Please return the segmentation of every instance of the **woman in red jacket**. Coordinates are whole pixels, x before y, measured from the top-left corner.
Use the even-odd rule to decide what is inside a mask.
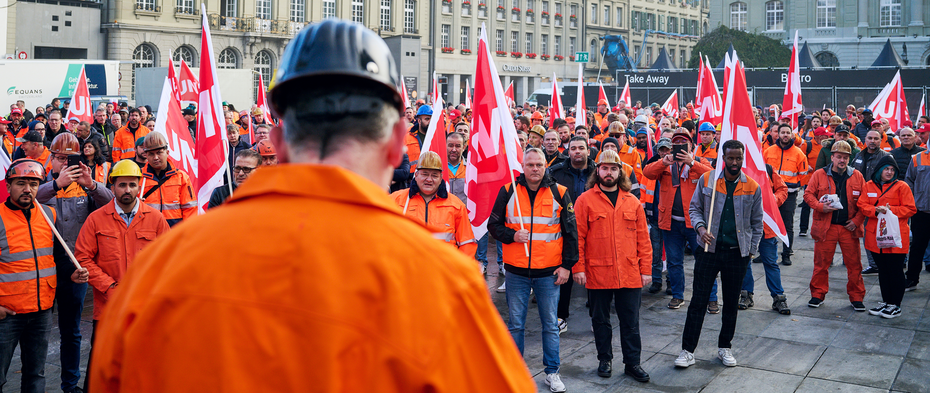
[[[883,299],[878,306],[869,310],[871,315],[879,315],[885,318],[895,318],[901,314],[900,306],[905,290],[905,279],[903,271],[903,264],[909,248],[909,232],[908,219],[917,212],[911,188],[904,182],[898,181],[897,173],[898,169],[892,156],[886,156],[881,159],[871,181],[866,184],[858,202],[859,208],[868,219],[866,224],[865,247],[872,254],[879,270],[879,282]],[[876,239],[876,228],[883,232],[887,225],[895,225],[899,226],[901,237],[901,247],[879,248]],[[889,211],[898,217],[898,223],[890,222],[883,222],[877,218],[877,214]]]

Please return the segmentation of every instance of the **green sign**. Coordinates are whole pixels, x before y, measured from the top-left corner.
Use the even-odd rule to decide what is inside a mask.
[[[589,52],[576,52],[575,55],[575,62],[583,63],[587,63],[589,60]]]

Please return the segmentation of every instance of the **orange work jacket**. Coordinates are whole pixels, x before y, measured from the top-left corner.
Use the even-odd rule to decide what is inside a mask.
[[[572,269],[573,273],[585,272],[586,276],[586,289],[642,288],[641,275],[652,275],[652,250],[645,213],[636,197],[628,192],[620,192],[615,206],[597,186],[585,192],[576,199],[575,212],[578,232],[579,260]]]
[[[93,176],[95,181],[105,184],[109,184],[108,177],[112,163],[106,162],[102,164],[95,165],[94,170]]]
[[[865,225],[864,245],[866,250],[876,253],[906,254],[909,250],[909,230],[908,219],[916,214],[917,210],[913,194],[906,182],[897,180],[890,184],[879,186],[873,180],[866,183],[862,194],[857,202],[859,210],[868,218]],[[883,225],[899,225],[902,242],[902,247],[879,249],[876,240],[876,230],[879,223],[875,209],[876,206],[885,206],[889,205],[891,213],[898,217],[898,223],[887,222]]]
[[[633,167],[634,172],[637,176],[637,180],[643,178],[642,161],[643,157],[637,149],[631,146],[625,144],[621,144],[618,154],[621,161]]]
[[[467,256],[473,257],[478,248],[465,205],[458,197],[450,196],[443,186],[430,202],[426,202],[419,192],[415,181],[409,189],[399,190],[392,194],[394,201],[402,210],[406,208],[405,216],[425,225],[434,232],[434,237],[455,246]],[[416,193],[413,197],[409,198],[410,191]]]
[[[501,391],[534,392],[538,389],[489,295],[474,260],[434,239],[427,229],[405,217],[381,186],[344,169],[325,165],[281,165],[256,171],[221,208],[195,218],[161,236],[138,255],[110,301],[98,328],[90,377],[94,391],[143,393],[223,390],[230,393],[303,391],[312,378],[314,390],[356,392],[375,389],[383,392],[452,391],[496,392]],[[249,242],[239,242],[231,228],[250,228]]]
[[[694,165],[690,167],[687,178],[680,179],[679,187],[673,187],[671,167],[666,165],[660,160],[648,164],[643,170],[645,178],[660,182],[659,204],[658,208],[659,214],[658,220],[659,228],[665,230],[671,230],[672,212],[676,190],[680,187],[682,206],[685,216],[685,223],[687,228],[692,228],[688,213],[690,202],[700,176],[713,169],[707,161],[701,158],[695,158]]]
[[[763,152],[763,158],[767,164],[771,165],[776,173],[780,174],[788,187],[788,192],[793,192],[798,190],[802,184],[802,180],[807,176],[810,170],[808,163],[808,157],[801,149],[796,146],[792,146],[788,149],[784,149],[777,145],[775,145]]]
[[[414,174],[421,152],[421,141],[418,139],[419,137],[417,132],[410,132],[405,135],[405,144],[407,148],[407,153],[410,165],[410,172]]]
[[[818,201],[825,194],[837,194],[835,183],[832,178],[832,163],[815,171],[803,195],[804,201],[811,207],[812,215],[811,237],[818,242],[823,240],[831,224],[832,212],[823,212],[823,204]],[[858,228],[853,232],[854,237],[862,237],[862,224],[866,217],[859,209],[857,203],[865,184],[862,174],[851,166],[847,166],[846,170],[849,176],[845,183],[848,206],[848,217]]]
[[[168,231],[169,227],[162,214],[144,203],[137,201],[139,205],[128,228],[117,209],[115,202],[108,203],[88,216],[77,238],[74,253],[79,262],[89,272],[89,283],[93,288],[94,296],[94,320],[99,320],[105,306],[111,295],[110,286],[121,281],[129,265],[140,251],[157,237]]]
[[[41,207],[52,221],[56,221],[56,213],[53,208],[35,203],[30,210],[30,219],[27,220],[22,210],[13,210],[5,203],[0,203],[0,258],[0,305],[17,313],[30,313],[49,309],[54,302],[57,284],[57,270],[53,255],[54,240],[52,230],[38,209]]]
[[[524,243],[514,242],[502,245],[503,261],[507,264],[520,268],[535,269],[544,269],[562,265],[561,210],[571,206],[563,206],[560,202],[565,200],[567,188],[561,185],[556,186],[559,193],[558,201],[552,194],[549,187],[540,186],[535,199],[531,201],[526,187],[519,183],[515,190],[511,192],[513,183],[505,184],[506,191],[511,194],[506,209],[505,226],[516,231],[521,230],[521,220],[524,228],[531,233],[531,240],[529,244],[530,254],[528,259]],[[517,211],[517,199],[521,210]]]
[[[896,136],[892,137],[885,133],[881,133],[881,138],[880,149],[889,152],[894,149],[901,146],[901,142]],[[858,138],[854,138],[858,147],[860,151],[866,149],[866,144],[864,140],[859,140]],[[850,138],[855,136],[850,132]]]
[[[809,141],[806,141],[799,147],[806,155],[808,163],[809,169],[808,173],[802,179],[802,186],[807,186],[816,166],[817,159],[819,156],[823,146],[815,140],[813,139]]]
[[[770,177],[772,188],[776,203],[776,206],[780,206],[787,200],[788,192],[788,188],[781,176],[773,171]],[[768,224],[763,221],[763,238],[768,239],[776,236],[774,231],[770,228]]]
[[[140,188],[142,200],[147,204],[162,213],[170,226],[173,226],[196,215],[198,210],[198,200],[191,180],[187,173],[181,169],[176,168],[169,162],[164,173],[161,178],[156,179],[154,170],[147,164],[142,168],[143,176],[142,184]],[[157,185],[158,188],[152,191]],[[161,186],[158,185],[161,180]]]
[[[706,147],[702,144],[698,144],[695,150],[694,156],[706,159],[710,163],[712,167],[715,167],[716,160],[718,156],[717,149],[718,145],[716,141],[713,141],[709,147]]]
[[[137,139],[145,136],[152,131],[140,124],[134,135],[130,130],[126,124],[115,132],[111,153],[112,157],[112,162],[117,162],[123,159],[133,159],[135,156],[135,144]]]

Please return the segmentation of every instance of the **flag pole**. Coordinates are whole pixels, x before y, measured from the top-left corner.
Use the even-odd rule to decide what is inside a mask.
[[[403,215],[406,215],[406,212],[408,208],[409,202],[409,201],[411,198],[411,196],[409,194],[409,188],[408,190],[408,195],[406,199],[405,200],[405,204],[403,210]]]
[[[80,265],[55,226],[45,212],[43,207],[39,205],[39,210],[41,214],[51,228],[55,236],[61,244],[64,249],[74,265],[78,270],[82,269],[81,265]]]
[[[524,224],[522,218],[519,197],[515,197],[516,205],[516,213],[520,226],[521,230],[525,230]],[[516,189],[517,185],[514,174],[513,175],[513,170],[508,167],[508,171],[510,175],[512,183],[514,194],[516,194]],[[528,259],[530,255],[528,249],[528,244],[524,243],[525,254]],[[557,196],[553,196],[554,199]]]
[[[227,184],[229,189],[229,195],[232,196],[234,189],[233,191],[232,185],[233,179],[230,167],[228,162],[229,152],[229,147],[228,143],[224,145],[224,150],[227,162],[225,164],[228,180]]]
[[[710,231],[714,215],[713,216],[713,211],[715,203],[716,196],[717,194],[716,189],[716,185],[718,178],[716,169],[714,172],[714,180],[712,184],[713,185],[712,192],[711,204],[710,209],[711,209],[711,213],[708,217],[707,227],[707,231]],[[705,253],[708,252],[709,247],[709,243],[705,243],[704,250]]]

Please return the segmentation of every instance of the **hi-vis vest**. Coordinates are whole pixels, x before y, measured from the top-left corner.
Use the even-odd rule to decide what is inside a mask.
[[[528,245],[531,257],[527,258],[523,243],[513,242],[502,246],[504,262],[515,267],[534,269],[543,269],[562,265],[562,241],[560,220],[562,208],[572,208],[568,206],[563,207],[559,202],[564,199],[567,188],[561,185],[556,185],[560,198],[556,201],[551,191],[551,187],[540,188],[534,201],[530,201],[527,189],[522,185],[518,185],[514,193],[511,189],[512,183],[505,185],[507,192],[511,194],[506,209],[505,225],[518,232],[521,228],[521,219],[524,228],[530,232],[530,241]],[[517,197],[521,209],[517,213]]]
[[[51,307],[55,298],[57,283],[56,266],[53,255],[53,232],[36,206],[40,206],[52,221],[56,218],[54,209],[36,203],[31,211],[30,219],[28,222],[22,212],[12,210],[4,204],[0,204],[0,305],[18,313],[27,313],[45,310]]]

